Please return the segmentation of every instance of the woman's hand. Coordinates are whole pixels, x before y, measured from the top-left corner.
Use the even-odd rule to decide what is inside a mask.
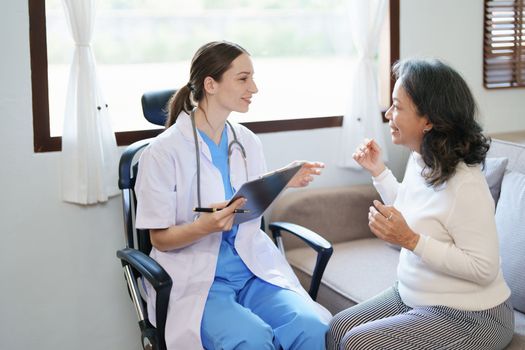
[[[310,162],[302,162],[304,163],[301,168],[288,183],[286,187],[303,187],[307,186],[310,182],[314,180],[314,175],[321,175],[321,169],[325,167],[324,163],[320,162]],[[288,166],[292,166],[300,163],[299,161],[295,161]]]
[[[247,201],[243,198],[239,198],[230,205],[226,206],[228,202],[215,203],[210,205],[213,208],[221,208],[221,210],[211,213],[201,213],[194,222],[178,225],[173,225],[167,228],[161,229],[150,229],[150,237],[152,245],[157,249],[164,252],[176,249],[182,248],[212,233],[217,232],[227,231],[231,229],[233,224],[235,214],[234,210],[243,206]]]
[[[387,242],[401,246],[412,251],[414,250],[419,240],[419,235],[411,230],[400,212],[392,206],[386,206],[374,199],[373,206],[371,206],[368,216],[370,229],[377,237]]]
[[[227,231],[231,230],[233,223],[235,215],[234,210],[243,207],[247,200],[243,198],[239,198],[230,205],[226,206],[228,202],[215,203],[210,205],[210,207],[215,208],[220,208],[222,209],[213,213],[200,213],[199,217],[194,223],[198,228],[201,232],[208,233]]]
[[[381,174],[385,170],[385,165],[381,158],[381,149],[377,143],[372,139],[365,139],[363,144],[359,146],[353,154],[353,159],[360,165],[369,172],[375,177]]]

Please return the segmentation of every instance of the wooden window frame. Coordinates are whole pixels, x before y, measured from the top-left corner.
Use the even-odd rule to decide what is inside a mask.
[[[525,87],[525,0],[484,0],[484,34],[483,57],[483,77],[484,87],[488,89],[515,88],[521,88]],[[511,33],[504,33],[503,30],[512,31]],[[493,21],[499,17],[500,21]],[[513,17],[508,14],[513,12]],[[494,33],[495,30],[500,32]],[[492,46],[495,44],[500,46]]]
[[[61,137],[50,135],[49,105],[48,92],[48,73],[45,4],[45,0],[28,0],[29,10],[29,22],[32,92],[34,147],[34,152],[44,152],[61,151]],[[256,133],[265,133],[296,130],[303,130],[332,127],[341,127],[343,116],[327,116],[312,118],[289,119],[266,121],[242,122],[246,127]],[[391,65],[399,59],[399,0],[390,0],[390,61]],[[128,145],[136,141],[158,135],[163,129],[128,131],[115,133],[118,146]],[[395,82],[391,78],[391,91]]]

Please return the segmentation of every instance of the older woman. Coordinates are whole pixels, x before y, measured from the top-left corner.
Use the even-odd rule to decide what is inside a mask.
[[[381,150],[373,140],[368,140],[354,152],[354,159],[372,175],[374,184],[385,204],[375,201],[369,211],[369,228],[379,238],[402,247],[398,268],[398,281],[389,289],[371,299],[339,313],[331,321],[327,342],[330,349],[503,349],[510,341],[513,334],[514,322],[509,289],[502,276],[494,214],[494,203],[481,170],[489,144],[475,119],[476,105],[467,84],[454,69],[437,60],[407,60],[396,64],[394,69],[397,80],[393,92],[393,104],[387,112],[393,143],[407,147],[411,152],[403,181],[399,184],[381,159]]]

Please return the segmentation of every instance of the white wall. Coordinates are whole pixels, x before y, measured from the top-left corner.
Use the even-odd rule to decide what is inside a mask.
[[[63,349],[139,349],[138,333],[134,324],[135,315],[123,284],[123,278],[115,252],[123,244],[122,221],[119,197],[104,205],[84,207],[64,203],[59,200],[59,153],[34,154],[32,143],[32,116],[27,1],[15,0],[2,0],[0,15],[0,115],[3,122],[0,132],[0,181],[4,186],[0,194],[0,349],[38,349],[42,350]]]
[[[483,23],[483,0],[401,0],[401,10],[400,19],[401,23],[400,48],[402,58],[414,56],[437,57],[445,60],[462,74],[471,88],[478,103],[480,111],[480,119],[485,131],[489,133],[525,130],[525,89],[504,89],[488,90],[483,87],[483,37],[482,33]]]
[[[0,132],[1,171],[0,180],[4,187],[0,195],[0,219],[2,223],[0,251],[0,347],[7,349],[38,349],[42,350],[69,349],[87,350],[100,348],[116,350],[139,349],[138,333],[115,251],[123,245],[120,198],[114,198],[104,205],[84,207],[64,203],[59,200],[59,153],[34,154],[32,143],[32,120],[27,1],[15,0],[2,0],[0,15],[0,114],[3,123]],[[463,73],[473,89],[479,102],[488,131],[505,131],[525,128],[525,119],[522,115],[524,90],[485,91],[481,86],[481,30],[482,2],[478,0],[402,0],[401,5],[401,53],[403,57],[416,54],[437,56],[445,59]],[[328,166],[324,174],[313,186],[345,185],[369,181],[364,174],[336,168],[334,155],[337,149],[338,128],[261,135],[270,168],[281,166],[294,159],[313,159],[325,161]],[[392,166],[396,174],[401,175],[406,154],[397,147],[392,147]],[[503,103],[513,106],[503,111],[499,110]],[[453,13],[442,9],[455,7],[457,11]]]

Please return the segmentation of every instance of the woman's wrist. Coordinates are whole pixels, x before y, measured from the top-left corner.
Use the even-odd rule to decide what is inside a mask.
[[[191,233],[199,237],[202,236],[204,236],[209,233],[204,224],[202,221],[198,219],[194,221],[187,227],[189,228]]]
[[[411,251],[414,251],[419,241],[420,237],[420,235],[412,231],[410,237],[403,246],[407,249]]]
[[[383,173],[386,170],[386,166],[383,164],[378,167],[379,168],[374,169],[370,169],[370,172],[373,178],[377,177]]]

